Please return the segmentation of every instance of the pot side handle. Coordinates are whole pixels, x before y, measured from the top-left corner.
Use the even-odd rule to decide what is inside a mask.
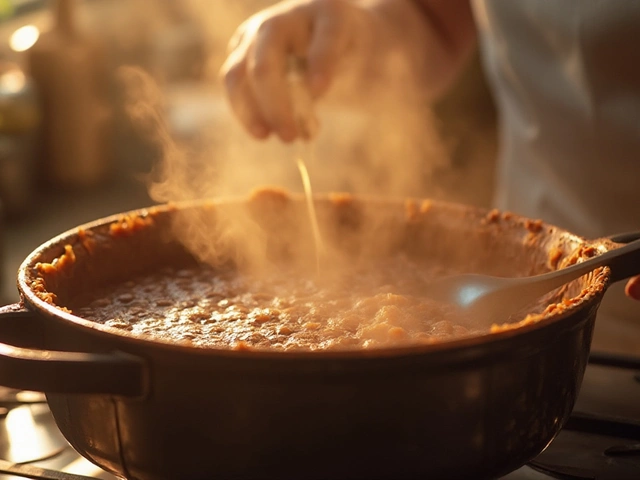
[[[63,394],[102,394],[129,397],[142,397],[146,394],[147,374],[146,362],[141,358],[124,352],[116,351],[109,353],[96,353],[64,352],[26,348],[0,343],[0,385],[17,389]],[[35,314],[18,304],[0,307],[0,325],[7,322],[34,322]]]

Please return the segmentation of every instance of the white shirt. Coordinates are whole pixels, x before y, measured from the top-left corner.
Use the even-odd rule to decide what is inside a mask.
[[[496,207],[531,217],[538,218],[588,238],[592,238],[640,229],[640,0],[472,0],[479,32],[484,64],[499,109],[500,150],[497,173]],[[600,316],[626,317],[640,328],[640,305],[623,297],[620,286],[609,291]],[[640,354],[640,329],[636,345]]]

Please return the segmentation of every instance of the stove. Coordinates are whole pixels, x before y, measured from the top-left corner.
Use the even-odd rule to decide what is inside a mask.
[[[530,463],[498,480],[635,480],[640,478],[640,372],[640,358],[602,353],[592,353],[578,401],[566,426],[546,450]],[[81,457],[70,447],[56,427],[42,394],[2,389],[0,395],[0,480],[16,480],[26,478],[52,480],[83,480],[93,479],[116,480],[114,476],[100,469]]]

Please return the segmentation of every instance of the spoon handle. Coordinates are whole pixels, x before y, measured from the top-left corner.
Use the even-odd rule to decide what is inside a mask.
[[[615,235],[608,237],[609,240],[616,243],[627,244],[639,239],[640,239],[640,231],[633,232],[627,232]]]
[[[610,240],[623,245],[597,256],[571,266],[555,271],[544,274],[544,280],[555,285],[553,288],[561,286],[568,281],[590,272],[599,267],[605,266],[609,266],[611,270],[611,283],[615,282],[640,274],[640,232],[633,232],[610,237]]]
[[[612,283],[640,274],[640,232],[632,232],[624,234],[616,235],[609,238],[614,242],[625,245],[607,252],[602,255],[607,255],[611,254],[611,260],[608,264],[611,269],[611,279]]]

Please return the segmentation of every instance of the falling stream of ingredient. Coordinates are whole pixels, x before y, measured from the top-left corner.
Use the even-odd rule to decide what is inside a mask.
[[[289,57],[288,78],[290,89],[292,106],[301,139],[298,143],[298,152],[296,158],[296,163],[301,176],[314,241],[317,271],[320,270],[321,257],[323,252],[323,244],[319,227],[308,170],[305,161],[313,163],[314,159],[315,145],[314,139],[318,129],[318,125],[313,106],[313,101],[305,81],[304,74],[306,67],[304,60],[296,57]]]
[[[297,165],[300,172],[304,190],[314,241],[316,261],[316,266],[318,273],[320,270],[320,266],[323,249],[323,244],[313,198],[313,196],[310,179],[303,157],[301,155],[297,157]],[[308,157],[311,161],[314,151],[312,142],[306,142]]]

